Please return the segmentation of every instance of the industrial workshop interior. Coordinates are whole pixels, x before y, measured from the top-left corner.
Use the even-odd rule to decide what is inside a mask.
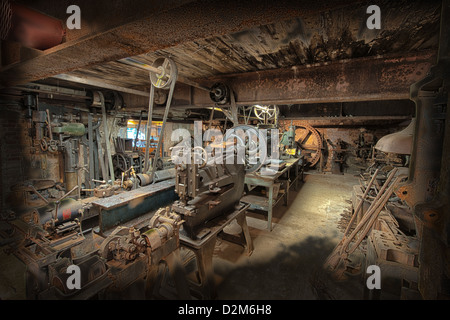
[[[175,1],[1,0],[0,139],[0,300],[131,300],[188,301],[365,300],[447,300],[450,296],[450,121],[448,109],[450,79],[450,1],[378,1],[279,1],[195,0]]]

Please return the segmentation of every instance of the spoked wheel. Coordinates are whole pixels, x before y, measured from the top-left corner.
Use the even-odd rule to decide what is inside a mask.
[[[122,173],[122,172],[126,172],[130,167],[130,165],[129,161],[124,155],[120,154],[113,155],[112,163],[113,161],[114,173],[115,177],[121,177]]]
[[[311,167],[317,164],[321,156],[322,143],[322,139],[319,133],[312,126],[305,124],[300,125],[296,125],[295,135],[295,139],[302,150],[303,155],[304,153],[306,163]]]
[[[272,120],[278,115],[279,111],[278,107],[276,106],[253,106],[255,115],[258,119],[265,121]]]

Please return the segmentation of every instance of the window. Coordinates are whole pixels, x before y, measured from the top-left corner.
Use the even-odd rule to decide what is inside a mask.
[[[152,127],[150,139],[150,149],[155,148],[161,133],[162,122],[154,121],[152,123]],[[135,142],[137,130],[140,121],[134,120],[129,120],[127,124],[127,139],[133,139],[133,147],[135,147]],[[137,139],[137,147],[141,148],[145,148],[146,137],[147,127],[147,121],[141,121],[141,123]]]

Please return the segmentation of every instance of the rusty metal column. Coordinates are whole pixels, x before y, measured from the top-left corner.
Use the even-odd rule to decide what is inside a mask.
[[[450,297],[450,291],[446,283],[450,277],[450,206],[449,202],[450,188],[450,117],[448,109],[450,105],[450,49],[450,26],[449,22],[450,14],[450,0],[442,1],[441,26],[438,61],[436,66],[432,67],[428,76],[422,80],[411,86],[411,99],[416,103],[417,121],[414,136],[409,178],[407,184],[398,189],[397,194],[403,200],[412,208],[420,244],[419,258],[419,291],[424,299],[437,299]]]
[[[443,135],[439,125],[434,119],[434,106],[436,98],[434,92],[426,91],[421,87],[416,89],[413,84],[413,90],[418,90],[411,94],[416,96],[412,98],[416,104],[416,125],[413,137],[413,145],[409,173],[409,177],[407,183],[399,188],[397,192],[398,196],[407,203],[412,208],[419,203],[431,200],[435,193],[439,176],[441,153],[441,146]]]

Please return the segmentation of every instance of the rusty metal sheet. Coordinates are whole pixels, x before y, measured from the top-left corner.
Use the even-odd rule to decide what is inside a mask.
[[[130,17],[118,17],[117,26],[77,40],[66,43],[46,51],[44,55],[35,58],[6,68],[0,73],[0,82],[4,87],[37,80],[85,67],[169,48],[187,42],[241,31],[257,26],[285,20],[338,6],[347,5],[355,2],[355,0],[343,0],[337,1],[331,5],[328,1],[284,1],[270,2],[230,0],[225,2],[218,1],[193,1],[180,5],[176,2],[172,2],[162,10],[151,11],[151,4],[145,7],[149,10],[134,9],[139,10],[140,14],[135,14],[136,20],[129,21]],[[110,6],[109,2],[103,5]],[[143,12],[148,12],[146,16]]]
[[[385,13],[382,17],[383,32],[368,31],[365,24],[361,23],[365,14],[365,3],[357,3],[340,5],[329,3],[326,10],[314,12],[315,3],[311,5],[310,11],[304,11],[299,16],[288,19],[281,19],[265,25],[262,19],[259,24],[238,31],[210,37],[181,42],[171,47],[133,56],[133,59],[150,64],[162,55],[172,57],[179,69],[179,83],[182,78],[206,78],[225,74],[242,73],[345,60],[362,57],[409,53],[432,49],[437,50],[437,33],[439,24],[438,1],[434,0],[421,3],[406,1],[383,1],[379,3]],[[103,79],[106,83],[129,87],[148,85],[148,72],[112,61],[98,65],[84,67],[71,72],[72,76]],[[412,30],[403,22],[418,26]],[[185,29],[193,28],[190,24],[186,24]],[[291,5],[292,11],[295,12],[295,5]],[[403,36],[408,32],[408,37]]]
[[[410,55],[359,58],[350,60],[281,69],[225,75],[206,79],[196,79],[205,85],[218,82],[225,83],[231,87],[236,94],[236,105],[274,104],[322,103],[337,102],[409,99],[410,85],[423,77],[430,69],[435,59],[435,51],[429,51]],[[175,103],[179,101],[191,101],[191,106],[202,107],[211,106],[211,102],[208,92],[192,88],[190,97],[174,96]]]

